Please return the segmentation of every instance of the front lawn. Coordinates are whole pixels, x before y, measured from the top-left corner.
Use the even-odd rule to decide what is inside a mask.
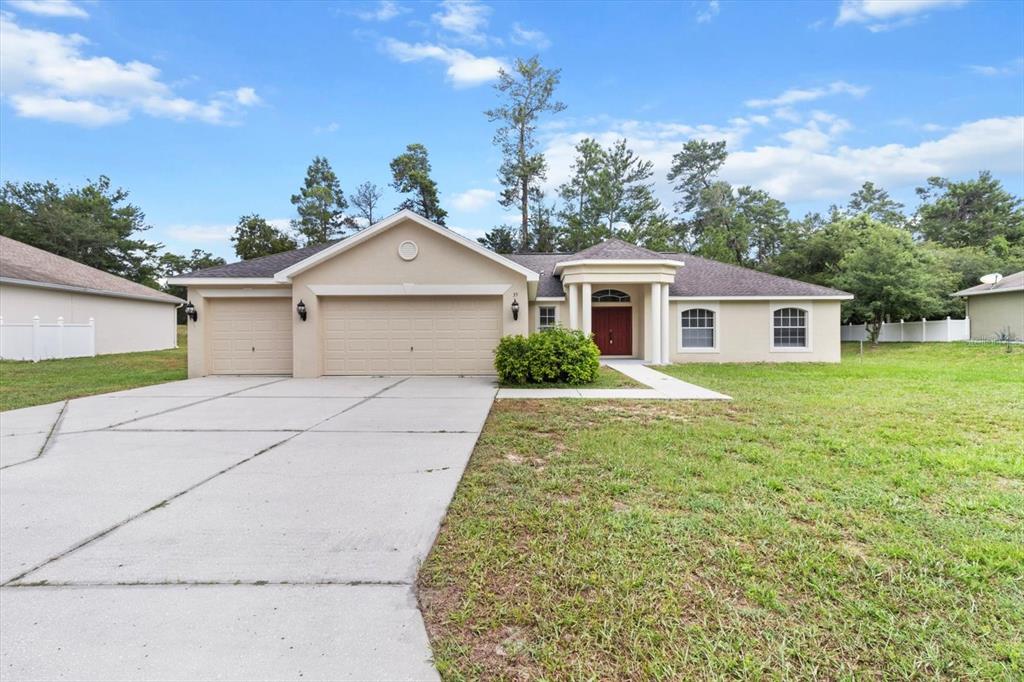
[[[187,378],[186,347],[187,337],[184,324],[178,327],[178,348],[158,351],[105,355],[90,357],[47,360],[36,363],[15,361],[0,361],[0,411],[9,410],[90,395],[115,391]]]
[[[602,365],[599,369],[596,381],[588,384],[546,383],[506,384],[500,384],[502,388],[558,389],[565,388],[601,389],[614,388],[648,388],[643,384],[637,382],[618,371]]]
[[[665,369],[674,376],[736,397],[732,402],[497,401],[430,556],[420,575],[419,593],[439,670],[445,679],[487,679],[898,678],[1022,679],[1024,661],[1024,351],[979,344],[887,344],[858,356],[850,344],[841,365],[681,365]]]

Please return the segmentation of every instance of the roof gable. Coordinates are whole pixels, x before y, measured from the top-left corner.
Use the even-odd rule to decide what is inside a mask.
[[[629,243],[617,238],[611,238],[571,255],[573,260],[666,260],[665,255]]]
[[[409,210],[402,210],[378,222],[355,235],[335,243],[300,261],[274,274],[274,279],[280,282],[288,282],[296,275],[324,261],[353,248],[370,239],[405,221],[410,221],[443,236],[472,251],[525,276],[528,281],[538,281],[537,273],[484,247],[478,243],[431,221]]]

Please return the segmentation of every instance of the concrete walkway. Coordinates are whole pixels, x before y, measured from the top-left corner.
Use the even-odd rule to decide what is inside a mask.
[[[0,413],[0,669],[3,680],[411,680],[438,679],[413,589],[419,565],[425,559],[489,411],[496,390],[492,379],[441,377],[330,377],[309,380],[272,377],[209,377]]]
[[[565,398],[606,399],[704,400],[732,400],[730,396],[712,391],[680,380],[646,366],[643,360],[602,360],[602,364],[648,386],[650,388],[595,389],[579,388],[551,389],[539,388],[533,389],[503,388],[498,390],[497,399],[542,399]]]

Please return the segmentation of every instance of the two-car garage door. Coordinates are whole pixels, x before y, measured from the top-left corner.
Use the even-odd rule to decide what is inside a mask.
[[[493,351],[501,337],[501,298],[495,296],[435,297],[408,297],[324,298],[320,305],[324,353],[323,372],[328,374],[493,374]]]

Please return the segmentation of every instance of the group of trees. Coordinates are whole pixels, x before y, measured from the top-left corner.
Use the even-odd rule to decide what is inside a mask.
[[[578,251],[612,236],[661,252],[686,252],[849,291],[857,298],[844,306],[844,319],[867,322],[875,331],[884,319],[930,317],[959,313],[961,303],[949,297],[950,292],[976,283],[980,274],[1024,270],[1024,210],[1021,199],[1008,193],[988,171],[963,182],[933,176],[917,192],[920,204],[910,212],[880,187],[868,181],[843,205],[795,219],[783,202],[750,185],[735,187],[720,176],[728,156],[725,142],[696,139],[686,142],[673,157],[666,179],[673,186],[674,206],[665,209],[654,192],[654,164],[637,156],[624,138],[606,146],[591,137],[578,142],[570,176],[549,199],[542,189],[548,171],[537,130],[544,117],[564,111],[566,105],[555,98],[561,71],[546,68],[536,58],[517,60],[511,72],[501,71],[496,86],[499,105],[483,113],[499,126],[493,140],[504,158],[499,168],[500,204],[519,212],[519,225],[499,225],[479,241],[498,252]],[[164,246],[143,239],[149,227],[140,208],[127,202],[128,193],[103,176],[79,188],[62,190],[54,183],[6,183],[0,191],[0,233],[89,265],[154,287],[166,277],[220,264],[225,261],[199,249],[186,256],[161,252]],[[291,197],[297,216],[285,230],[254,213],[240,217],[231,239],[237,256],[245,260],[333,240],[357,231],[378,220],[383,190],[372,182],[363,182],[348,196],[327,159],[317,155],[307,169],[301,188]],[[391,187],[404,197],[395,210],[408,208],[443,226],[446,218],[425,145],[411,144],[390,162]]]
[[[578,142],[570,179],[557,189],[557,201],[547,202],[541,189],[547,167],[543,154],[537,150],[536,130],[543,115],[561,112],[566,107],[554,99],[560,71],[546,69],[535,59],[517,61],[512,73],[502,71],[496,88],[503,104],[485,115],[502,123],[494,140],[505,158],[497,174],[503,188],[500,204],[520,208],[520,226],[500,225],[488,232],[479,242],[499,252],[560,250],[572,253],[613,236],[656,251],[682,251],[849,291],[857,298],[844,306],[844,320],[866,322],[874,339],[882,321],[962,313],[962,302],[948,297],[951,292],[975,284],[984,272],[1024,270],[1024,210],[1021,199],[1010,194],[986,171],[965,182],[932,176],[917,192],[921,204],[910,213],[883,189],[868,181],[842,206],[832,206],[825,216],[816,212],[794,220],[785,203],[750,185],[735,187],[719,176],[728,156],[725,141],[688,140],[674,156],[666,178],[676,195],[671,216],[653,192],[654,165],[638,157],[623,138],[606,148],[590,137]]]

